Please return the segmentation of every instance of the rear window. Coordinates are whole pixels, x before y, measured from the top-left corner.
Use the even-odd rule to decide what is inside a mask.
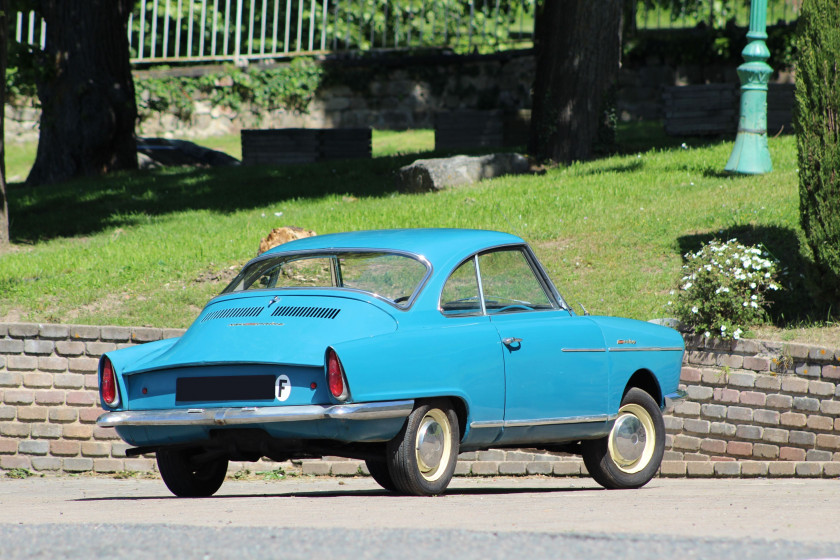
[[[221,293],[229,293],[260,289],[291,288],[344,288],[364,291],[383,298],[401,307],[406,307],[421,286],[428,272],[427,265],[417,259],[407,255],[383,252],[337,252],[310,254],[286,254],[267,257],[248,264]]]

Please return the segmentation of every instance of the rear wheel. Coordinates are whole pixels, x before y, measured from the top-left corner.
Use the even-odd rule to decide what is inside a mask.
[[[459,444],[459,430],[458,417],[447,400],[441,399],[418,405],[409,416],[403,429],[387,446],[386,461],[391,479],[397,492],[414,495],[435,495],[444,492],[452,478],[456,466]]]
[[[619,489],[638,488],[648,483],[658,470],[664,453],[665,441],[665,428],[660,408],[649,394],[639,388],[631,388],[624,397],[611,433],[605,438],[582,442],[582,454],[585,466],[594,480],[607,489]]]
[[[181,497],[207,497],[213,495],[221,486],[226,475],[229,460],[225,457],[206,460],[201,460],[194,450],[162,450],[156,452],[158,468],[165,484],[174,495]]]

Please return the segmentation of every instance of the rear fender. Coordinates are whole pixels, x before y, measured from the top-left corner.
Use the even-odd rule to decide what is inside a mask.
[[[505,385],[502,349],[496,330],[489,322],[477,318],[475,323],[431,329],[402,330],[395,333],[342,343],[333,346],[343,365],[353,402],[362,402],[430,398],[443,396],[456,397],[462,401],[466,432],[470,423],[476,421],[498,421],[503,418]]]
[[[127,369],[135,367],[139,363],[144,363],[152,360],[168,351],[180,338],[170,338],[129,347],[105,353],[100,359],[97,372],[99,380],[101,376],[102,360],[106,358],[111,361],[116,377],[120,398],[120,402],[115,409],[102,404],[102,408],[106,410],[122,410],[126,408],[128,399],[128,391],[124,376]]]

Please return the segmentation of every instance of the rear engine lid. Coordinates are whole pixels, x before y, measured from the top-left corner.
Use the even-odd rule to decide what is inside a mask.
[[[302,295],[285,295],[263,292],[259,294],[217,298],[210,302],[183,336],[166,351],[133,364],[124,374],[167,368],[230,363],[271,363],[297,365],[323,366],[326,347],[342,342],[394,332],[398,326],[394,317],[372,302],[350,296]]]

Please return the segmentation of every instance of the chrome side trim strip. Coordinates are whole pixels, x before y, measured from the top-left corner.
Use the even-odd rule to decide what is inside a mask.
[[[603,415],[583,416],[560,418],[523,420],[503,421],[475,421],[470,423],[470,429],[510,427],[523,427],[534,426],[559,425],[581,423],[590,423],[610,421],[617,419],[617,414],[611,415]]]
[[[611,421],[617,419],[617,414],[609,415],[603,415],[581,416],[561,418],[541,419],[520,420],[504,421],[504,427],[520,427],[533,426],[556,425],[583,423],[590,423]]]
[[[174,409],[139,411],[119,411],[105,413],[97,419],[97,425],[104,427],[131,426],[180,426],[215,425],[219,426],[282,422],[294,422],[327,419],[348,420],[368,420],[406,418],[414,408],[414,400],[391,401],[334,405],[305,405],[270,407],[247,407],[200,409]]]
[[[661,351],[665,352],[670,351],[679,351],[681,352],[685,349],[681,347],[613,347],[609,348],[609,352],[637,352],[646,351],[657,352]]]
[[[606,352],[606,348],[562,348],[560,352],[582,352],[586,353],[597,352]]]
[[[474,421],[470,423],[470,429],[483,428],[500,428],[504,426],[504,421]]]

